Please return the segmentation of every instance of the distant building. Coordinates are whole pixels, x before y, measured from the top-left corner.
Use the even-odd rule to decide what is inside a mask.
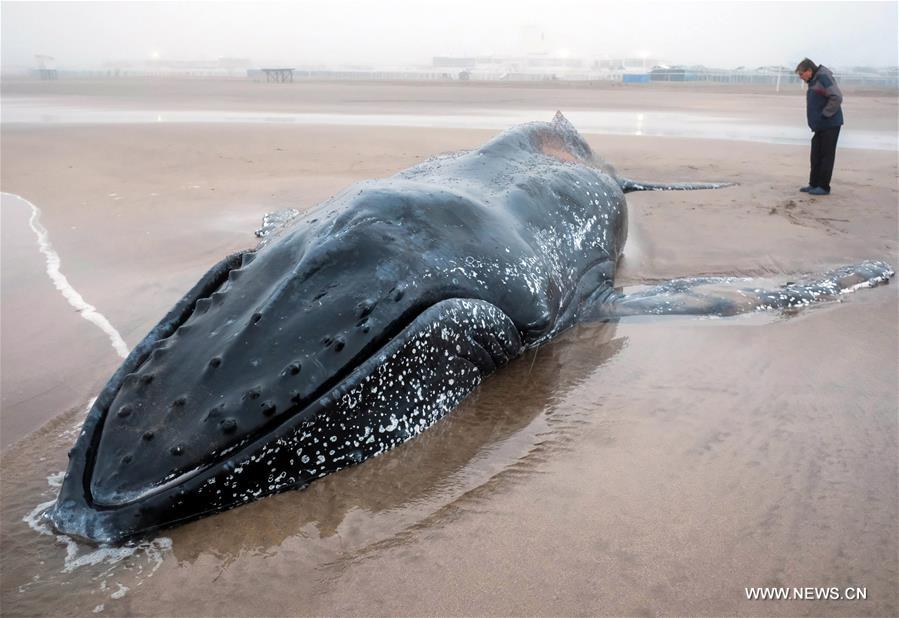
[[[58,73],[55,64],[55,58],[51,56],[41,54],[37,54],[34,56],[37,66],[36,72],[40,80],[56,80],[58,77]]]
[[[599,75],[591,75],[590,62],[582,58],[545,54],[529,54],[524,56],[473,56],[461,57],[437,56],[432,59],[432,67],[444,70],[463,79],[521,80],[525,81],[559,79],[599,79]]]
[[[558,79],[591,81],[602,80],[622,81],[624,75],[648,75],[652,68],[660,64],[659,60],[651,57],[627,57],[590,60],[582,57],[569,57],[561,54],[531,53],[523,56],[437,56],[432,59],[432,66],[460,76],[464,74],[467,79],[477,80],[490,79],[534,81]],[[649,77],[629,80],[631,81],[649,81]]]
[[[686,81],[686,70],[683,68],[655,67],[650,72],[649,76],[651,81],[655,82],[659,81],[672,82],[672,81],[681,82]]]

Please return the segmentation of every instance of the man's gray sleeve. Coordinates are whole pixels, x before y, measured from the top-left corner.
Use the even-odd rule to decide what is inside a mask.
[[[821,84],[824,88],[824,95],[827,99],[827,103],[822,111],[822,115],[828,119],[838,112],[843,98],[841,90],[835,82],[826,77],[821,80]]]

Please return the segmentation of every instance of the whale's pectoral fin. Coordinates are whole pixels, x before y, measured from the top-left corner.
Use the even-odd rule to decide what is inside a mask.
[[[788,282],[778,287],[764,289],[758,280],[728,277],[703,277],[676,279],[628,294],[612,293],[590,306],[582,320],[596,320],[639,315],[703,315],[730,316],[759,310],[794,310],[816,302],[834,300],[842,294],[866,287],[872,287],[888,282],[895,272],[889,264],[878,261],[866,261],[855,265],[846,266],[795,282]]]
[[[734,186],[738,183],[710,183],[706,182],[700,183],[659,183],[641,182],[619,177],[617,180],[620,187],[624,193],[639,191],[691,190],[716,189]]]

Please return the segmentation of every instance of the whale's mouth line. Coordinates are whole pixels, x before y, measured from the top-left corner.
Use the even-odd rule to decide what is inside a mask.
[[[243,449],[314,409],[321,407],[319,403],[330,394],[346,384],[362,366],[374,358],[421,315],[437,303],[462,298],[453,294],[423,303],[413,305],[383,330],[381,335],[370,342],[347,364],[313,391],[304,402],[289,408],[270,423],[245,436],[239,441],[217,452],[213,451],[193,467],[157,484],[129,492],[116,500],[105,500],[94,496],[91,480],[98,449],[94,449],[86,464],[85,475],[86,496],[88,503],[99,509],[113,509],[127,506],[163,493],[215,467],[228,459],[229,455]],[[95,440],[98,444],[105,425],[106,416],[97,428]],[[476,298],[470,294],[464,298]],[[135,369],[144,363],[144,359]]]

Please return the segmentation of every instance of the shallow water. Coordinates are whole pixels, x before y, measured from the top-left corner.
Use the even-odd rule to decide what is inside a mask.
[[[5,98],[2,111],[2,124],[158,124],[185,123],[278,124],[486,129],[501,130],[520,123],[552,118],[556,110],[482,110],[467,108],[464,113],[424,114],[279,113],[271,112],[198,110],[190,111],[123,109],[100,109],[48,104],[27,99]],[[742,119],[702,114],[649,111],[572,111],[565,114],[581,132],[619,135],[681,137],[784,144],[809,144],[810,132],[802,127],[751,122]],[[897,150],[897,133],[854,129],[850,127],[841,133],[840,144],[842,148]]]

